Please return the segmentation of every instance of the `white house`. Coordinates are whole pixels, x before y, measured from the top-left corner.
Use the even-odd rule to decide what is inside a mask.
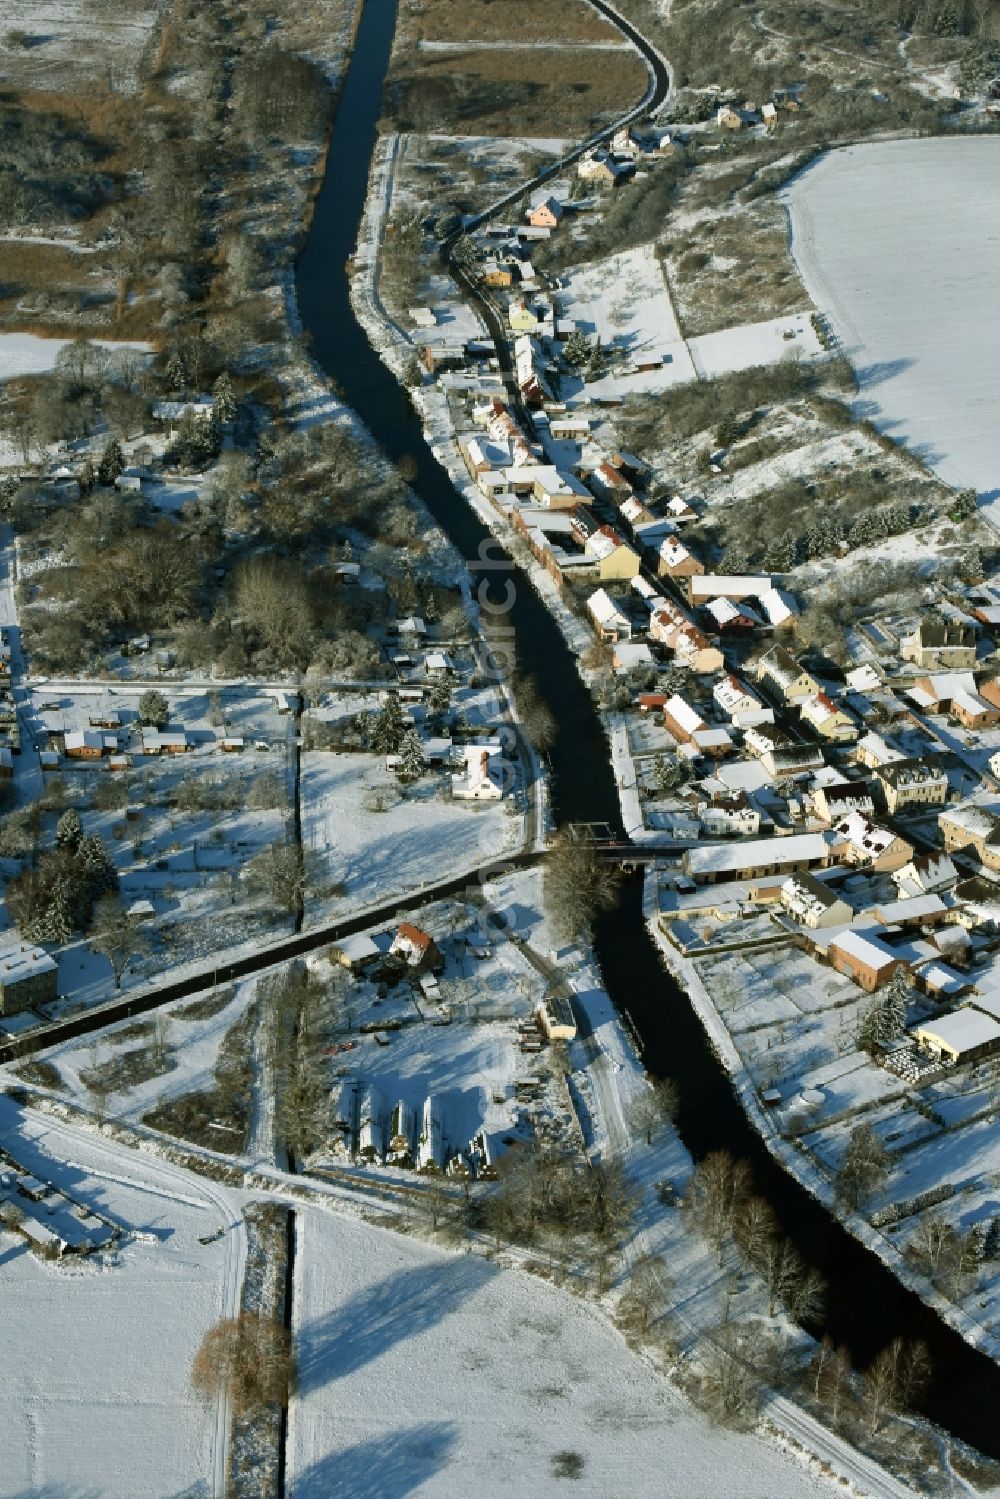
[[[632,632],[630,620],[616,605],[604,588],[596,590],[588,599],[587,608],[599,636],[604,640],[616,642],[630,639]]]
[[[811,929],[816,929],[847,924],[852,920],[854,913],[852,907],[825,884],[807,871],[799,871],[788,878],[780,887],[780,897],[783,908],[793,920]]]
[[[455,798],[477,801],[500,801],[504,795],[506,775],[499,748],[483,745],[472,745],[464,748],[464,771],[452,777],[452,794]]]

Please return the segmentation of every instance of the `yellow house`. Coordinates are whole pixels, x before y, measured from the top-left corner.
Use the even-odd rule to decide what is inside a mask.
[[[641,565],[639,556],[627,543],[620,542],[604,555],[598,558],[598,575],[603,580],[630,580],[638,575]]]
[[[538,327],[538,320],[534,313],[525,303],[523,299],[519,298],[512,301],[508,309],[508,322],[512,332],[523,333],[531,333]]]
[[[852,740],[858,736],[856,726],[850,716],[845,712],[824,692],[819,692],[800,703],[800,713],[803,720],[811,725],[821,737],[838,742]]]
[[[761,658],[757,665],[756,682],[767,684],[782,696],[785,701],[792,703],[814,697],[821,692],[819,684],[783,646],[776,646]]]

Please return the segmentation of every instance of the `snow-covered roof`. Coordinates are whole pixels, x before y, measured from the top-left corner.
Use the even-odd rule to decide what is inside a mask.
[[[696,729],[693,736],[695,744],[702,749],[724,748],[733,745],[728,731],[723,727]]]
[[[975,717],[996,713],[996,708],[977,693],[963,691],[956,694],[951,701],[953,711],[961,711],[970,717]]]
[[[646,579],[640,574],[638,574],[630,580],[630,585],[634,591],[638,593],[643,599],[648,601],[657,599],[661,596],[656,588]]]
[[[809,914],[817,915],[836,904],[842,898],[826,884],[807,871],[798,871],[789,877],[781,886],[781,893],[783,901],[794,914],[805,916]]]
[[[102,751],[104,746],[104,736],[97,732],[88,730],[68,731],[64,737],[64,745],[67,753],[77,750],[89,749]]]
[[[905,759],[903,753],[887,742],[883,736],[875,732],[869,732],[857,742],[857,750],[859,754],[872,761],[878,766]]]
[[[648,645],[641,643],[623,643],[614,646],[614,654],[617,665],[622,668],[650,665],[654,664],[655,659]]]
[[[877,937],[871,934],[848,928],[830,941],[830,950],[837,950],[859,962],[877,970],[896,959],[894,951]]]
[[[26,978],[42,973],[56,971],[57,967],[55,960],[40,947],[24,942],[13,942],[0,947],[0,985],[16,983]]]
[[[828,846],[822,834],[807,833],[789,836],[752,840],[741,840],[737,843],[703,846],[687,850],[684,855],[685,866],[690,874],[717,873],[766,866],[820,861],[828,855]]]
[[[796,681],[803,675],[808,675],[799,662],[783,647],[777,646],[760,659],[760,669],[776,683],[783,686]]]
[[[667,567],[674,567],[682,564],[691,558],[691,551],[674,535],[669,535],[662,542],[659,548],[658,554],[660,558]]]
[[[715,683],[713,690],[713,696],[716,702],[728,714],[761,705],[761,700],[750,688],[734,675],[728,674]]]
[[[676,693],[668,698],[663,711],[683,730],[688,733],[693,733],[697,730],[705,728],[705,724],[699,713],[681,696]]]
[[[920,971],[920,978],[925,987],[936,994],[948,995],[959,993],[968,986],[969,980],[944,963],[936,962],[923,967]],[[985,1008],[989,1013],[1000,1014],[1000,1009],[996,1012],[992,1011],[977,998],[974,1002],[978,1008]]]
[[[751,612],[744,607],[740,607],[728,598],[717,598],[709,601],[705,608],[721,629],[738,621],[750,626],[757,622]]]
[[[834,829],[836,834],[844,838],[858,851],[876,857],[889,848],[897,836],[891,829],[876,824],[860,811],[853,811],[838,822]]]
[[[877,688],[881,685],[882,680],[879,674],[871,664],[865,664],[846,673],[846,682],[848,686],[857,691],[864,691]]]
[[[930,1021],[925,1022],[914,1028],[919,1039],[931,1042],[959,1055],[993,1043],[1000,1042],[1000,1022],[970,1005]]]
[[[602,588],[591,594],[587,602],[588,609],[592,616],[600,625],[620,625],[628,623],[626,617],[618,608],[606,590]]]
[[[772,587],[770,576],[705,574],[693,577],[689,580],[692,600],[706,599],[716,597],[726,597],[736,599],[760,596]]]
[[[795,603],[791,596],[776,587],[772,586],[756,596],[770,624],[775,625],[783,623],[792,617],[797,611]]]
[[[920,921],[940,914],[947,909],[943,900],[937,895],[930,892],[920,895],[903,898],[878,906],[873,913],[875,921],[882,925],[891,925],[897,923],[911,921]]]

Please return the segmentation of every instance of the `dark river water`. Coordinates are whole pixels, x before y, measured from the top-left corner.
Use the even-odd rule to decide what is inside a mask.
[[[644,1059],[651,1072],[675,1077],[681,1092],[680,1134],[695,1157],[723,1147],[753,1163],[757,1189],[770,1200],[786,1233],[827,1278],[829,1289],[821,1330],[848,1347],[861,1367],[897,1334],[925,1339],[931,1351],[935,1371],[923,1405],[929,1415],[983,1450],[1000,1458],[1000,1368],[971,1349],[774,1163],[745,1116],[682,990],[666,975],[643,923],[639,883],[629,882],[619,907],[597,925],[596,952],[609,992],[619,1009],[627,1012],[642,1039]],[[490,535],[457,491],[429,448],[404,391],[374,351],[351,309],[346,267],[356,245],[395,22],[396,0],[366,0],[351,62],[337,108],[324,183],[318,197],[309,237],[297,268],[298,302],[315,357],[390,459],[408,459],[413,486],[443,531],[467,560],[476,561]],[[490,597],[499,602],[505,595],[504,578],[512,579],[516,599],[507,619],[515,631],[518,662],[537,682],[556,719],[557,731],[551,750],[553,808],[557,821],[604,821],[621,828],[618,797],[603,730],[562,634],[523,574],[512,565],[504,574],[491,572]]]

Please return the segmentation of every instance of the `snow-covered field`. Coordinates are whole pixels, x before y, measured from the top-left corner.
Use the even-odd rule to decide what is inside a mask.
[[[136,88],[138,63],[163,6],[154,2],[146,5],[117,0],[103,0],[98,8],[87,0],[5,0],[2,13],[4,47],[0,48],[0,77],[36,88],[67,86],[79,87],[82,81],[95,76],[105,80],[110,74],[116,87],[132,92]],[[20,46],[9,38],[19,30],[26,34]]]
[[[2,333],[0,337],[0,381],[31,374],[45,373],[55,368],[60,352],[71,340],[58,338],[44,338],[25,333]],[[128,348],[144,353],[150,352],[150,344],[140,342],[117,342],[102,340],[91,340],[100,347],[109,350]]]
[[[125,1227],[126,1237],[114,1262],[42,1263],[14,1235],[0,1235],[0,1360],[4,1373],[0,1404],[5,1446],[0,1495],[100,1496],[105,1499],[160,1499],[221,1493],[219,1461],[224,1461],[224,1437],[217,1424],[218,1410],[194,1398],[188,1380],[191,1360],[207,1328],[237,1305],[245,1250],[239,1210],[221,1187],[75,1128],[22,1110],[0,1097],[0,1128],[6,1147],[23,1164]],[[226,1231],[210,1245],[198,1241],[219,1229]]]
[[[580,1495],[700,1499],[798,1499],[823,1490],[800,1466],[757,1438],[713,1430],[623,1342],[591,1306],[526,1275],[467,1256],[451,1255],[364,1224],[309,1209],[300,1216],[295,1305],[301,1381],[290,1419],[289,1492],[295,1499],[322,1499],[341,1494],[356,1499],[454,1499],[458,1496],[565,1495],[568,1482],[555,1473],[552,1460],[561,1452],[576,1452],[584,1461]]]
[[[999,316],[997,258],[1000,247],[1000,139],[904,140],[855,146],[830,153],[794,181],[785,196],[792,222],[794,256],[811,297],[829,319],[858,373],[861,390],[857,411],[922,455],[947,483],[977,488],[1000,523],[1000,471],[997,466],[996,419],[1000,395],[1000,370],[996,355]]]
[[[807,313],[798,313],[762,322],[742,325],[689,339],[688,345],[695,368],[700,378],[710,380],[726,374],[760,366],[768,366],[787,359],[806,359],[820,357],[824,352]]]

